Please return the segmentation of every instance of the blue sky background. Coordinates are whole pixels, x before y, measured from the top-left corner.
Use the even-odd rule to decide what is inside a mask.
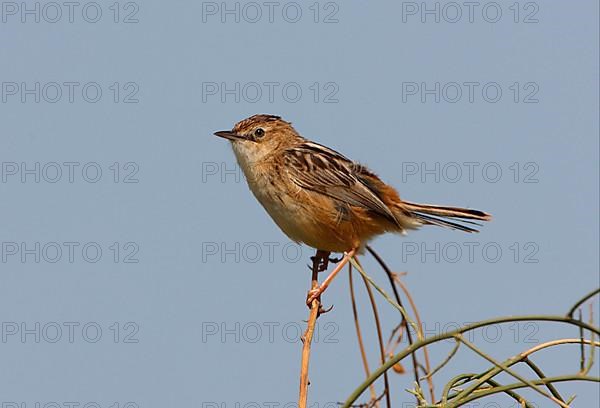
[[[468,8],[438,3],[439,14],[421,14],[421,2],[384,2],[368,6],[358,2],[276,3],[270,18],[268,6],[227,2],[228,15],[220,2],[83,2],[72,11],[39,2],[39,12],[22,14],[21,4],[4,2],[0,25],[0,79],[2,83],[0,154],[2,165],[0,199],[2,258],[0,265],[0,314],[2,322],[0,396],[2,403],[95,402],[100,406],[139,407],[189,406],[211,408],[283,406],[296,400],[301,346],[297,336],[308,314],[304,302],[311,275],[305,266],[313,250],[291,244],[252,197],[238,171],[229,144],[211,135],[254,113],[280,114],[305,135],[368,165],[412,201],[468,206],[489,211],[495,218],[476,236],[430,227],[404,236],[382,236],[372,243],[395,271],[408,273],[404,279],[415,298],[429,335],[492,316],[535,313],[564,314],[575,300],[599,285],[598,188],[598,1],[477,4],[470,19]],[[310,400],[318,408],[345,399],[364,377],[355,337],[346,272],[328,289],[323,302],[336,308],[319,320],[319,334],[312,354]],[[579,335],[554,325],[522,323],[475,332],[472,339],[499,360],[549,339]],[[578,370],[577,349],[566,346],[536,359],[553,375]],[[461,372],[485,370],[489,364],[463,350],[436,380],[438,394],[448,379]],[[370,312],[362,283],[354,276],[372,369],[378,358]],[[560,386],[565,395],[578,394],[573,406],[589,407],[600,399],[596,384]],[[394,406],[410,407],[411,375],[391,375]],[[386,338],[399,318],[383,301],[380,305]],[[388,291],[384,275],[367,256],[363,264]],[[511,400],[499,397],[480,402],[480,406],[515,407]],[[434,366],[451,347],[450,343],[431,350]],[[550,406],[537,395],[526,393],[539,406]]]

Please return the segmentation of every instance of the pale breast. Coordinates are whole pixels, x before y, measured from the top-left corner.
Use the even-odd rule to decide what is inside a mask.
[[[253,194],[282,231],[292,240],[298,242],[305,242],[306,235],[302,233],[306,229],[310,214],[289,189],[290,185],[283,177],[285,176],[273,168],[272,164],[259,164],[249,165],[245,160],[238,158],[238,162],[244,173],[249,187]]]
[[[314,248],[336,252],[341,252],[349,249],[356,239],[351,228],[339,224],[340,219],[331,199],[315,192],[304,190],[288,179],[286,173],[272,163],[262,163],[249,165],[245,158],[236,154],[239,163],[245,175],[250,190],[281,230],[293,241],[306,244]]]

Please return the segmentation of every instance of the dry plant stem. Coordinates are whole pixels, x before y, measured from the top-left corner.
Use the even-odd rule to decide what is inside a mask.
[[[580,372],[584,372],[583,371],[585,367],[585,349],[584,344],[585,343],[581,342],[580,347]],[[579,328],[580,335],[580,339],[582,339],[583,341],[584,335],[583,328]],[[579,319],[581,322],[582,318],[582,313],[580,308],[579,313]]]
[[[299,408],[306,408],[307,404],[308,388],[308,374],[310,353],[310,349],[315,325],[318,315],[320,304],[319,300],[316,299],[312,301],[311,310],[309,316],[308,326],[303,338],[303,344],[301,368],[299,400],[298,404]]]
[[[395,327],[391,332],[387,342],[386,345],[386,350],[392,350],[392,343],[394,343],[394,347],[398,344],[399,344],[398,340],[394,341],[394,339],[397,333],[398,333],[398,339],[401,339],[402,335],[402,331],[401,331],[404,326],[401,322],[400,324]]]
[[[308,374],[309,368],[310,350],[315,327],[317,318],[318,318],[321,304],[319,296],[314,296],[311,301],[309,317],[306,331],[303,337],[303,343],[300,378],[300,384],[298,408],[306,408],[307,404],[308,388]],[[311,286],[311,291],[318,289],[322,293],[327,287],[333,278],[345,265],[351,257],[355,254],[356,250],[354,249],[344,255],[344,257],[320,287],[318,282],[319,262],[324,256],[328,258],[329,254],[318,250],[313,260]],[[330,282],[325,285],[326,281]]]
[[[386,358],[380,321],[377,307],[373,293],[368,281],[365,277],[361,275],[362,278],[369,297],[373,312],[377,331],[380,354],[381,365],[384,364]],[[387,372],[384,375],[384,390],[386,398],[386,403],[388,408],[391,408],[391,400],[389,382]],[[357,258],[355,258],[357,263],[361,264],[360,263]]]
[[[591,347],[590,349],[590,353],[587,365],[586,366],[581,374],[583,375],[587,375],[591,369],[594,363],[595,357],[595,347]],[[593,324],[593,315],[594,309],[592,304],[590,302],[589,307],[589,324]],[[595,342],[595,336],[592,332],[591,337],[591,342]]]
[[[415,303],[406,286],[396,275],[394,279],[398,284],[407,298],[410,304],[414,314],[420,331],[419,335],[419,339],[422,340],[423,338],[423,327],[418,310]],[[428,349],[425,345],[423,348],[424,361],[425,359],[426,374],[430,373],[431,369]],[[426,379],[428,383],[431,399],[432,401],[435,400],[434,391],[433,381],[431,376],[427,375]]]
[[[353,265],[360,273],[364,277],[365,277],[370,284],[383,296],[385,300],[401,313],[404,318],[408,320],[409,325],[418,333],[419,330],[415,322],[410,319],[408,315],[406,310],[401,306],[385,292],[382,288],[378,286],[375,282],[362,268],[357,262],[355,258],[350,259],[350,261]]]
[[[362,361],[366,376],[368,378],[370,374],[370,371],[366,354],[362,337],[362,334],[359,323],[355,297],[354,290],[352,274],[352,265],[350,264],[348,265],[349,277],[349,286],[351,298],[352,308],[354,320],[358,343]],[[370,384],[369,388],[371,396],[371,400],[375,400],[377,397],[374,384]]]
[[[395,284],[394,275],[392,271],[381,257],[371,246],[367,245],[366,248],[376,260],[385,272],[392,288],[396,302],[402,307],[404,307],[402,303],[397,289]],[[418,361],[415,353],[412,356],[412,362],[416,385],[420,387],[420,382],[418,368]],[[412,335],[408,326],[408,322],[403,316],[401,324],[404,326],[406,332],[409,345],[413,344]],[[435,398],[433,388],[433,382],[431,378],[427,379],[432,402]],[[425,348],[426,367],[428,371],[430,370],[427,352]],[[417,309],[412,301],[410,301],[412,309],[415,314]],[[421,329],[421,323],[417,314],[418,324]],[[405,295],[407,292],[405,289]]]
[[[310,351],[311,344],[315,326],[319,311],[320,305],[320,300],[317,298],[312,299],[307,328],[303,337],[303,342],[301,366],[300,381],[299,400],[298,404],[299,408],[306,408],[308,392],[308,374]],[[319,286],[318,281],[318,272],[319,263],[323,256],[328,256],[328,254],[323,254],[318,250],[313,259],[311,286],[311,290],[315,289]]]

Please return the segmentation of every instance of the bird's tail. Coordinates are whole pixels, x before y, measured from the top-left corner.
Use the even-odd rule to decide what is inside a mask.
[[[420,204],[403,201],[401,207],[403,212],[420,224],[427,225],[435,225],[463,231],[468,232],[478,232],[478,230],[468,225],[482,226],[481,224],[470,220],[487,221],[491,220],[491,215],[482,211],[471,209],[443,206],[424,204]]]

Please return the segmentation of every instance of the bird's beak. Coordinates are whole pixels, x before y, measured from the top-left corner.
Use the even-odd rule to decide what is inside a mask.
[[[213,134],[215,135],[232,141],[245,139],[244,138],[244,137],[235,133],[231,131],[218,131]]]

